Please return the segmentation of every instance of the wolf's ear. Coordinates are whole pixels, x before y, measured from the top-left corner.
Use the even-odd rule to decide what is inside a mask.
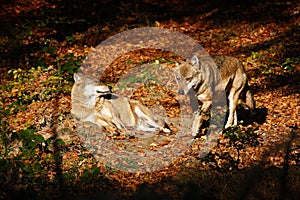
[[[191,59],[191,64],[195,67],[199,68],[199,61],[197,56],[195,55],[193,55]]]
[[[82,80],[82,76],[81,78],[80,74],[76,73],[74,73],[74,81],[77,82],[81,82]]]

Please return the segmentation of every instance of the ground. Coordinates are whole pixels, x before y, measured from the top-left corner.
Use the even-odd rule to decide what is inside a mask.
[[[58,199],[66,198],[147,199],[200,199],[299,199],[300,184],[299,155],[300,150],[299,121],[300,62],[299,55],[300,32],[299,27],[300,5],[298,1],[253,1],[249,2],[237,1],[200,1],[182,2],[174,0],[163,3],[156,1],[143,1],[132,3],[109,0],[101,2],[87,1],[3,1],[0,11],[1,95],[0,106],[0,117],[1,135],[0,139],[1,161],[0,174],[1,180],[0,199],[17,199],[21,197],[31,199],[53,198]],[[202,155],[204,142],[207,138],[204,128],[195,139],[188,137],[183,142],[176,140],[176,128],[171,134],[157,134],[152,137],[130,137],[123,135],[97,134],[98,128],[90,124],[88,132],[78,133],[78,124],[70,114],[71,100],[72,77],[90,52],[96,49],[98,44],[113,35],[139,27],[158,27],[178,31],[196,40],[210,55],[225,54],[239,58],[243,63],[250,78],[249,84],[257,105],[257,115],[253,118],[249,118],[249,113],[240,106],[238,112],[241,123],[237,126],[224,131],[211,150]],[[99,80],[116,87],[123,86],[116,84],[126,72],[145,63],[154,63],[171,68],[183,58],[171,52],[151,49],[130,52],[115,59]],[[179,102],[175,92],[162,88],[153,79],[149,79],[147,85],[139,87],[131,96],[148,106],[157,106],[158,110],[164,108],[166,115],[175,121],[179,114]],[[108,155],[122,155],[125,151],[130,153],[127,161],[98,156],[85,146],[84,135],[95,133],[100,153],[104,152]],[[145,173],[122,171],[113,166],[124,166],[129,168],[136,165]],[[173,152],[177,149],[185,150],[175,157],[167,151],[161,151],[167,147]],[[131,155],[147,155],[140,165],[141,159],[135,160]],[[152,168],[153,159],[162,164],[158,169]],[[100,58],[90,58],[94,63]],[[111,167],[107,166],[108,160],[112,163]],[[184,142],[193,141],[190,146]]]

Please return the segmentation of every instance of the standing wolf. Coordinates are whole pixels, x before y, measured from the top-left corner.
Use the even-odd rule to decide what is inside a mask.
[[[131,127],[139,131],[156,131],[171,132],[164,120],[154,114],[145,106],[138,101],[129,99],[125,97],[111,94],[111,87],[103,84],[98,84],[97,80],[78,74],[74,74],[74,78],[75,82],[72,89],[72,108],[71,113],[82,121],[88,121],[98,125],[98,126],[103,127],[110,131],[114,131],[117,129],[122,130],[120,129],[126,130],[126,128]]]
[[[187,61],[180,64],[176,64],[175,71],[175,76],[179,89],[178,93],[182,95],[189,94],[192,88],[195,92],[196,97],[202,104],[201,108],[196,112],[195,119],[193,123],[192,131],[192,135],[196,136],[198,132],[202,119],[201,112],[207,112],[212,104],[212,88],[206,84],[206,80],[211,76],[216,76],[217,73],[219,73],[221,77],[220,83],[223,90],[225,90],[228,97],[229,113],[227,121],[224,128],[226,128],[232,125],[236,125],[237,123],[236,107],[239,99],[243,100],[248,108],[254,113],[255,106],[255,102],[251,93],[249,90],[248,82],[246,73],[242,64],[238,59],[231,57],[222,55],[216,56],[211,56],[216,65],[218,71],[210,70],[205,68],[210,66],[202,66],[203,62],[199,62],[198,57],[194,55],[190,62]]]

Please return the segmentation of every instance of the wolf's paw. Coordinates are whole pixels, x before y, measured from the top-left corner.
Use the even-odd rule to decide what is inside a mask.
[[[226,129],[232,126],[232,124],[226,124],[224,127],[224,129]]]
[[[195,137],[197,136],[198,132],[192,132],[192,136]]]

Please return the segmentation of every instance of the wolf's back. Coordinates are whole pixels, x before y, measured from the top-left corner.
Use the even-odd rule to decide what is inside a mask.
[[[215,55],[217,56],[212,56],[212,58],[216,65],[222,77],[222,79],[225,79],[237,73],[240,73],[236,75],[243,75],[241,74],[245,73],[244,68],[240,60],[236,58],[224,55]]]
[[[246,72],[242,63],[239,59],[233,57],[222,55],[218,56],[213,57],[213,58],[217,65],[223,78],[224,79],[229,78],[227,77],[234,78],[238,83],[238,85],[244,85],[244,88],[242,94],[244,97],[243,99],[247,107],[252,111],[254,111],[256,106],[254,98],[251,92],[250,93],[250,88],[248,84],[248,80]],[[235,77],[231,77],[229,76],[234,76]]]

